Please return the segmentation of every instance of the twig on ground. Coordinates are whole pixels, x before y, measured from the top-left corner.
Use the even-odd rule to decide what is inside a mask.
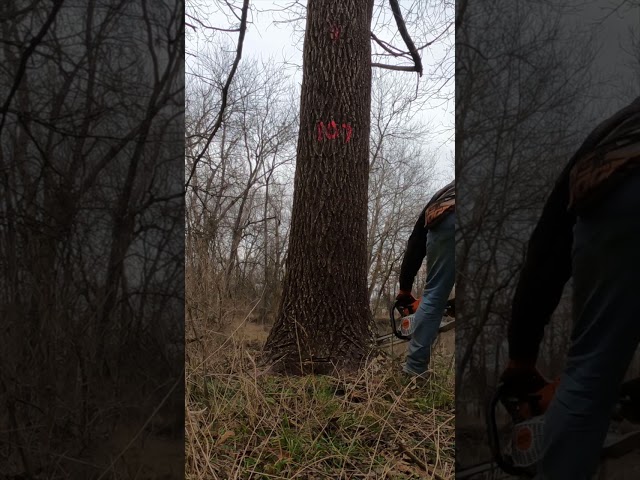
[[[432,468],[420,460],[403,442],[399,440],[398,442],[398,446],[401,452],[407,454],[413,462],[421,468],[429,473],[434,478],[438,480],[445,480],[445,478],[440,475]]]

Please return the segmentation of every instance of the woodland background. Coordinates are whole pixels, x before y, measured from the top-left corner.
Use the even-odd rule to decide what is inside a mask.
[[[558,175],[571,155],[595,125],[640,95],[640,50],[639,33],[640,5],[636,2],[585,1],[568,3],[545,0],[538,2],[494,2],[490,4],[464,1],[456,2],[456,176],[458,188],[457,262],[456,403],[456,461],[467,465],[489,458],[489,451],[472,448],[486,443],[484,420],[485,408],[507,359],[507,327],[513,295],[526,250],[527,241]],[[563,366],[571,325],[571,285],[569,281],[560,304],[547,328],[539,362],[540,371],[551,378],[559,375]],[[640,363],[635,360],[628,375],[638,375]]]

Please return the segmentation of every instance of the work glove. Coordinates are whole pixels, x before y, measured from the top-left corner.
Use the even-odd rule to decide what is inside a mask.
[[[410,313],[415,313],[419,304],[419,301],[412,295],[411,291],[400,290],[400,291],[396,297],[396,302],[400,308],[405,308],[410,310],[409,314]]]
[[[523,397],[538,392],[550,383],[541,374],[537,369],[535,365],[535,361],[518,361],[510,360],[507,366],[500,377],[500,381],[503,385],[504,391],[514,396]]]

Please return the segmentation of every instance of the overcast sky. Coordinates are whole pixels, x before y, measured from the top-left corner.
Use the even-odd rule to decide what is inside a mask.
[[[632,68],[633,59],[629,53],[632,48],[631,39],[638,34],[640,26],[640,7],[629,7],[630,2],[621,2],[621,0],[591,0],[581,8],[567,14],[568,22],[581,26],[595,34],[598,52],[591,69],[593,74],[606,82],[606,86],[601,87],[601,100],[594,100],[594,108],[606,115],[610,115],[640,94],[640,65]],[[636,63],[640,62],[640,58],[636,58]]]
[[[292,3],[288,0],[252,0],[251,5],[250,21],[245,38],[242,62],[250,62],[256,59],[271,59],[277,63],[286,63],[286,70],[292,80],[299,85],[302,79],[302,72],[296,66],[301,66],[303,41],[301,29],[305,27],[303,22],[281,22],[288,17],[281,12],[283,6]],[[431,126],[432,137],[425,140],[427,150],[436,152],[439,170],[453,173],[450,165],[454,150],[454,82],[450,81],[440,94],[450,97],[450,101],[435,100],[428,102],[428,107],[421,110],[418,116]],[[209,0],[200,0],[200,16],[205,17],[207,23],[214,26],[227,28],[238,21],[234,18],[226,18],[213,10],[213,2]],[[425,73],[420,81],[425,83],[429,72],[434,70],[435,66],[446,53],[446,45],[436,42],[433,46],[423,51],[422,57]],[[399,47],[404,47],[399,38],[395,39],[390,37],[397,32],[375,31],[379,36]],[[416,74],[407,72],[407,88],[416,89]],[[197,38],[187,35],[187,49],[197,50]],[[400,0],[401,8],[406,9],[418,2],[408,0]],[[235,44],[237,40],[237,34],[229,34],[229,39]],[[207,4],[211,5],[209,13],[205,14]],[[389,19],[392,19],[390,9],[387,7]],[[450,19],[455,14],[451,10]]]
[[[600,112],[596,115],[608,115],[621,107],[635,95],[640,95],[640,67],[634,70],[629,67],[631,57],[623,50],[631,48],[631,30],[640,28],[640,8],[623,7],[614,12],[615,7],[621,4],[620,0],[575,0],[582,2],[566,12],[567,25],[574,25],[593,31],[599,51],[592,69],[595,75],[607,81],[607,86],[602,92],[600,99],[594,99],[593,104],[585,107]],[[301,71],[298,67],[302,62],[302,34],[303,22],[280,22],[288,17],[282,13],[282,8],[293,0],[252,0],[250,18],[251,22],[246,33],[242,62],[250,62],[256,59],[269,59],[282,64],[294,82],[301,83]],[[420,113],[420,117],[432,126],[433,137],[427,140],[429,150],[436,151],[439,162],[446,165],[454,151],[454,101],[444,102],[439,100],[430,102]],[[199,11],[203,20],[211,25],[227,28],[238,21],[234,18],[227,18],[214,10],[212,0],[197,0],[200,6]],[[431,47],[423,51],[422,56],[426,73],[432,70],[446,50],[442,43],[436,43]],[[187,35],[187,49],[198,50],[198,39],[192,35]],[[418,3],[426,0],[400,0],[401,7],[405,10]],[[398,38],[391,38],[396,32],[382,31],[382,37],[399,46]],[[453,98],[454,83],[449,81],[444,90],[444,95]],[[415,75],[408,73],[407,88],[415,88]],[[233,33],[228,36],[235,45],[237,34]]]

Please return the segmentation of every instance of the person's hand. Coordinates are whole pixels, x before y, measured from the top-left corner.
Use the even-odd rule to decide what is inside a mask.
[[[396,297],[396,302],[402,311],[404,311],[403,315],[408,314],[412,314],[416,312],[419,305],[420,301],[415,298],[410,291],[401,290]]]
[[[399,305],[404,306],[408,306],[416,302],[416,298],[412,295],[411,291],[400,290],[400,291],[396,297],[396,301]]]
[[[500,383],[502,383],[505,391],[512,395],[523,397],[540,391],[549,383],[541,374],[537,369],[535,365],[535,361],[518,361],[510,360],[507,366],[500,377]]]

